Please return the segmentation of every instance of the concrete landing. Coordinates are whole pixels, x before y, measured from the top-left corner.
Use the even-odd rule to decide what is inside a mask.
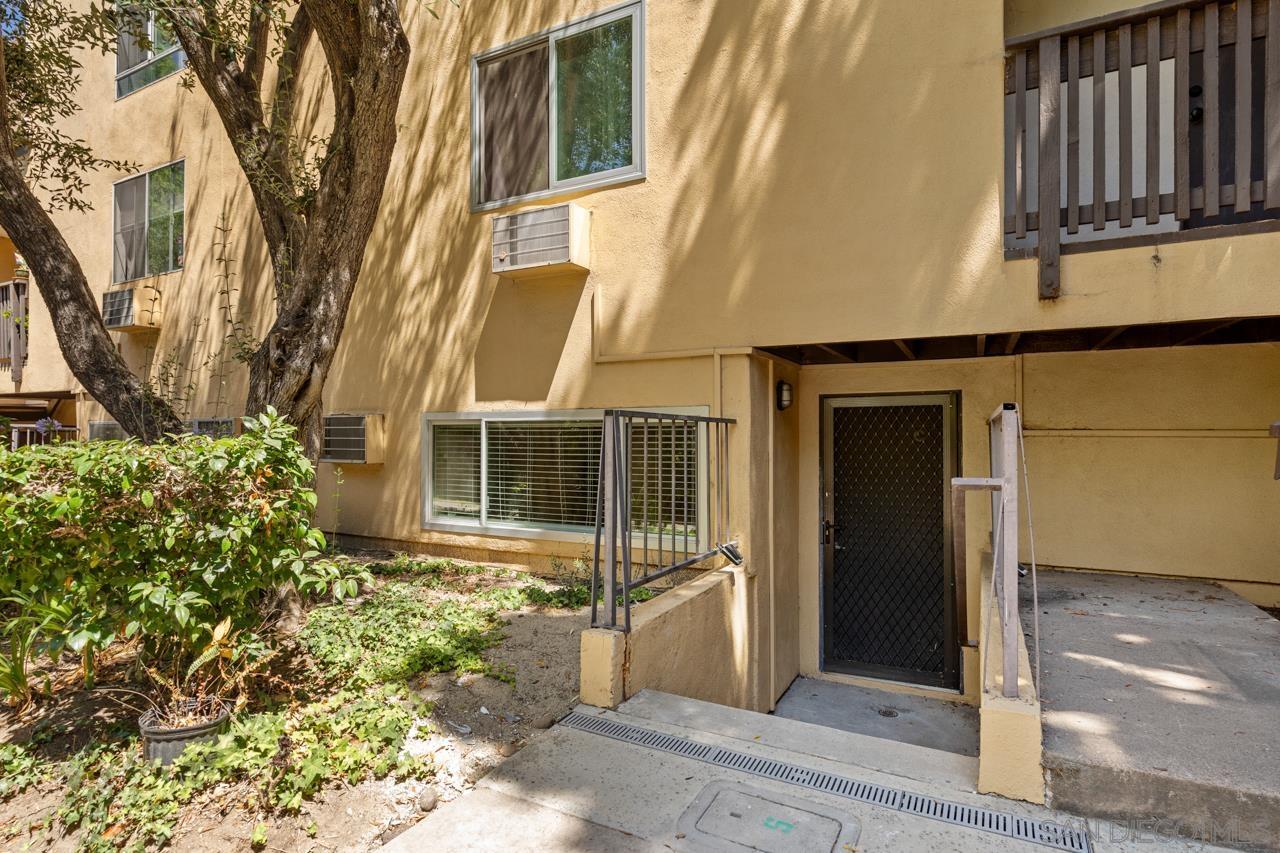
[[[968,756],[977,756],[979,740],[978,709],[972,706],[946,700],[871,689],[858,686],[802,677],[796,679],[777,704],[774,715],[846,731]]]
[[[1048,848],[1007,837],[851,800],[568,727],[558,726],[481,779],[475,791],[444,805],[388,844],[386,851],[644,851],[693,849],[686,832],[690,807],[710,790],[743,787],[763,801],[790,805],[857,831],[856,850],[993,851],[1044,851]],[[998,810],[1037,820],[1070,821],[1069,817],[1038,807],[975,794],[971,783],[944,781],[973,759],[926,749],[661,694],[642,693],[614,712],[579,706],[579,712],[772,759],[950,801]],[[1094,834],[1094,851],[1136,851],[1151,848],[1137,839],[1119,838],[1114,832]],[[791,833],[782,832],[766,849],[782,853],[800,852],[788,839],[809,837]],[[1166,850],[1205,849],[1170,838]],[[732,806],[727,817],[741,818],[749,810]],[[716,822],[700,823],[709,833],[722,830]],[[744,851],[746,847],[721,846],[715,849]]]
[[[1206,583],[1072,572],[1040,573],[1040,618],[1045,762],[1052,805],[1076,812],[1121,820],[1156,819],[1188,826],[1218,827],[1220,839],[1280,849],[1280,671],[1280,622],[1225,588]],[[1029,584],[1024,585],[1024,613],[1029,613]]]

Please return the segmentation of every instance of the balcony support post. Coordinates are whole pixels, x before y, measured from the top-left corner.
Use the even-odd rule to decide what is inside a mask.
[[[1059,297],[1061,288],[1060,273],[1060,118],[1061,38],[1055,34],[1039,41],[1039,155],[1038,208],[1039,212],[1038,249],[1039,264],[1038,289],[1040,299],[1053,299]]]

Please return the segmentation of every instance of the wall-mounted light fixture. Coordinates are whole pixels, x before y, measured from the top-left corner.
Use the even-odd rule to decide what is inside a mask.
[[[792,404],[793,400],[793,388],[790,383],[784,380],[779,380],[776,385],[776,406],[779,411],[787,410]]]

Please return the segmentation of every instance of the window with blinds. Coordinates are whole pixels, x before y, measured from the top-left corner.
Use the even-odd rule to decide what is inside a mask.
[[[480,485],[481,473],[481,423],[443,422],[433,424],[431,438],[431,514],[433,518],[475,520],[481,519]]]
[[[540,528],[594,528],[602,430],[601,421],[495,421],[487,424],[487,521],[493,523]]]
[[[523,420],[492,416],[472,421],[442,420],[429,422],[428,521],[472,523],[478,527],[498,527],[590,533],[594,531],[603,425],[600,418]],[[629,437],[633,535],[697,540],[701,488],[698,437],[695,426],[668,423],[634,427]]]

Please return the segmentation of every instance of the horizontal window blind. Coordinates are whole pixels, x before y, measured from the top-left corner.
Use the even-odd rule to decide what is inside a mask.
[[[432,517],[479,520],[481,507],[480,496],[481,464],[481,423],[452,423],[433,423],[431,432],[432,464],[431,513]]]
[[[487,424],[487,521],[534,527],[554,526],[594,529],[602,426],[601,421],[492,421]]]
[[[631,425],[629,453],[631,476],[631,507],[633,533],[684,539],[696,544],[698,511],[698,469],[699,447],[697,423],[688,422],[656,422],[650,423],[636,422]]]
[[[480,417],[477,421],[438,420],[430,423],[429,518],[441,521],[457,520],[495,526],[592,532],[595,526],[603,421],[580,419],[523,420]],[[703,451],[696,423],[656,421],[650,424],[634,423],[623,440],[629,442],[632,532],[636,536],[662,537],[674,545],[697,543],[700,502],[700,455]]]

